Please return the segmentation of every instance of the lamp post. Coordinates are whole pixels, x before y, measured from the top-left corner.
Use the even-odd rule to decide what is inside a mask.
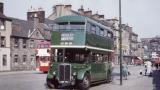
[[[120,85],[122,85],[122,31],[121,22],[122,24],[121,19],[121,0],[119,0],[119,53],[120,67]]]

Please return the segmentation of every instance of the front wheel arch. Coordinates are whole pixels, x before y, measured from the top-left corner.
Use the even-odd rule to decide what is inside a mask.
[[[87,74],[90,76],[90,71],[79,71],[77,75],[77,79],[79,80],[83,80],[83,79],[86,73]]]

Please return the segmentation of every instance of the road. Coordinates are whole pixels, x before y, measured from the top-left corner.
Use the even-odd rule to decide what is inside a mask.
[[[139,70],[143,68],[142,66],[130,66],[129,69],[131,73],[131,74],[128,78],[128,80],[123,80],[123,84],[121,87],[119,84],[119,67],[116,67],[113,74],[114,76],[113,82],[112,82],[108,84],[104,83],[97,85],[92,86],[90,89],[91,90],[126,90],[160,90],[160,79],[159,74],[160,76],[160,71],[154,71],[153,73],[153,77],[143,76],[144,75],[139,75]],[[22,72],[0,72],[0,90],[49,90],[51,89],[46,88],[45,84],[46,74],[40,73],[41,72],[31,71],[24,71]]]

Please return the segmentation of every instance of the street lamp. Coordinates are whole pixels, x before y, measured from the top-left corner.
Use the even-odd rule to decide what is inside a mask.
[[[120,85],[122,85],[122,31],[121,22],[122,24],[121,19],[121,0],[119,0],[119,39],[120,37],[119,42],[119,53],[120,67]]]

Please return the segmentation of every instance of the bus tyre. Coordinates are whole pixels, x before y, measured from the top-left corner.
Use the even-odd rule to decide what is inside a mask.
[[[83,76],[83,80],[79,81],[78,84],[78,90],[88,90],[90,86],[90,78],[88,74],[85,74],[84,78]]]
[[[53,89],[58,89],[58,83],[56,82],[53,83],[51,80],[47,80],[47,84],[48,88]]]

